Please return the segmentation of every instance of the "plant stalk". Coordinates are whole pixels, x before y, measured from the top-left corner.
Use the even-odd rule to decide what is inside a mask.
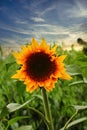
[[[70,118],[66,123],[62,129],[60,130],[66,130],[67,127],[71,121],[78,113],[78,111],[76,111]]]
[[[43,88],[42,87],[43,100],[44,108],[45,112],[45,116],[46,118],[49,122],[47,126],[48,130],[54,130],[54,128],[52,118],[50,107],[48,99],[48,96],[45,89]]]

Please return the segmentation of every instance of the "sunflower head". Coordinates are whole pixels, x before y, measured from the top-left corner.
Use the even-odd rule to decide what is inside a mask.
[[[42,39],[41,43],[39,45],[38,42],[35,40],[37,39],[32,39],[31,45],[26,46],[22,46],[20,52],[14,52],[13,54],[16,59],[17,63],[21,65],[21,66],[20,70],[17,70],[17,73],[12,76],[12,78],[17,78],[22,81],[24,81],[24,83],[26,86],[26,91],[32,92],[37,89],[41,87],[43,87],[48,91],[52,90],[54,87],[55,82],[57,82],[58,78],[67,79],[65,80],[70,80],[71,78],[66,72],[66,68],[65,70],[63,60],[65,59],[66,55],[58,56],[55,55],[56,49],[57,46],[55,46],[51,49],[49,45],[48,46],[45,40],[46,39]]]

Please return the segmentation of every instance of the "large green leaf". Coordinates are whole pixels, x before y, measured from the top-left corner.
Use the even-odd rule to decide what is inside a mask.
[[[69,86],[71,86],[79,84],[84,84],[86,83],[82,80],[78,81],[76,81],[69,84]]]
[[[74,105],[73,106],[76,110],[77,111],[82,111],[87,109],[87,106]]]
[[[18,116],[14,118],[13,118],[8,121],[8,125],[10,125],[18,121],[19,120],[27,118],[29,118],[29,116]]]
[[[84,117],[73,121],[68,124],[66,128],[64,128],[64,127],[59,130],[65,130],[71,127],[83,122],[87,120],[87,117]]]
[[[66,129],[78,124],[83,122],[87,120],[87,117],[84,117],[73,121],[70,123],[69,124]]]
[[[67,65],[66,68],[68,73],[73,76],[74,75],[80,75],[81,74],[81,70],[79,66],[80,65],[72,64],[71,65]]]
[[[17,103],[11,103],[7,105],[8,110],[9,112],[13,112],[22,108],[31,102],[34,98],[33,96],[32,98],[23,104],[22,105]]]
[[[39,98],[41,100],[43,100],[43,97],[40,95],[34,95],[34,97]]]
[[[32,127],[33,126],[27,125],[26,126],[22,126],[16,129],[17,130],[33,130]]]
[[[22,108],[26,105],[30,103],[34,98],[33,96],[32,99],[29,100],[23,104],[22,105],[17,103],[11,103],[7,105],[8,110],[9,112],[13,112],[18,110]],[[48,120],[46,120],[44,115],[39,111],[31,107],[27,107],[37,113],[39,116],[40,114],[40,116],[44,121],[47,125],[48,124]],[[40,96],[40,98],[41,98],[41,97]]]
[[[46,125],[50,124],[49,123],[49,122],[41,112],[34,108],[30,107],[27,107],[36,113],[42,118]]]
[[[10,125],[11,125],[20,120],[23,119],[29,118],[29,116],[18,116],[14,118],[13,118],[8,121],[8,125],[6,129],[8,129]]]
[[[0,119],[1,119],[9,114],[9,112],[7,108],[8,107],[4,107],[1,112],[0,115]]]
[[[84,77],[83,79],[86,84],[87,82],[87,78]]]
[[[16,62],[9,62],[11,63],[7,63],[5,64],[6,68],[6,71],[8,71],[9,67],[15,63]]]

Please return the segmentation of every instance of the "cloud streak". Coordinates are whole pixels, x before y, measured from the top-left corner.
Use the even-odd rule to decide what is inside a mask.
[[[69,9],[66,11],[69,15],[69,17],[80,18],[87,18],[87,8],[86,4],[87,6],[87,1],[82,0],[84,1],[83,2],[79,0],[77,1],[75,1],[75,5],[71,8],[73,9]]]
[[[45,22],[45,20],[43,18],[39,17],[31,17],[31,21],[32,20],[35,22]]]

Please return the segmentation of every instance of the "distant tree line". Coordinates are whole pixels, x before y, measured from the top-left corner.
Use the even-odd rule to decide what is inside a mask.
[[[84,54],[86,54],[87,56],[87,41],[82,40],[84,39],[78,38],[77,41],[78,44],[83,46],[83,50],[82,50]]]
[[[78,44],[83,45],[87,45],[87,42],[80,38],[78,38],[77,41]]]

